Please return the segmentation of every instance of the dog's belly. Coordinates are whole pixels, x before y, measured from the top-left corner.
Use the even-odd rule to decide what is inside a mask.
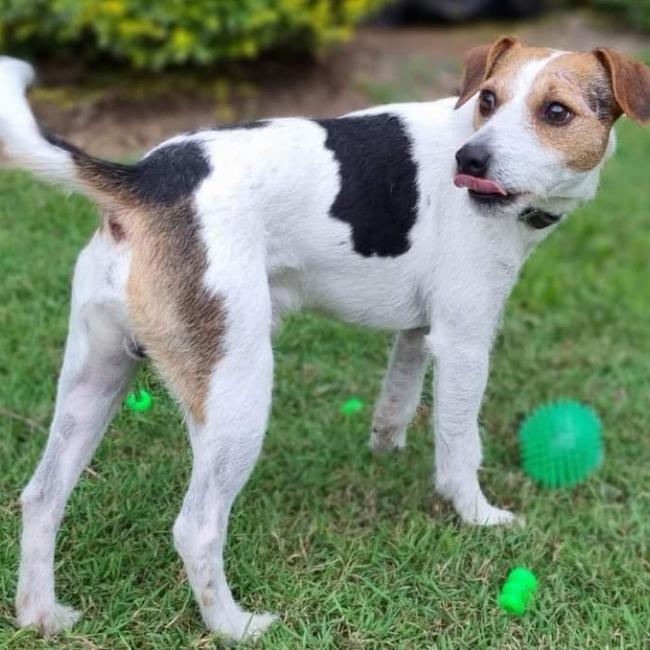
[[[428,322],[427,310],[423,302],[414,289],[415,285],[393,269],[365,269],[363,273],[352,265],[341,265],[336,268],[304,269],[300,271],[286,271],[272,275],[270,279],[271,292],[275,314],[278,319],[286,312],[307,309],[318,311],[346,322],[384,330],[396,331],[426,326]]]
[[[427,318],[410,297],[405,298],[404,292],[392,291],[387,292],[376,286],[359,287],[339,285],[333,286],[323,282],[320,278],[313,281],[306,306],[317,310],[347,322],[383,330],[396,331],[427,326]],[[362,293],[354,295],[358,290]]]

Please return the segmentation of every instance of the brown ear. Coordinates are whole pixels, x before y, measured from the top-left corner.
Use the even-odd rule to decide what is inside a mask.
[[[508,36],[501,38],[491,45],[481,46],[475,47],[468,51],[464,59],[464,75],[459,98],[454,108],[457,109],[467,102],[477,91],[482,82],[488,77],[497,61],[506,51],[515,46],[521,45],[517,38]]]
[[[640,124],[647,124],[650,120],[650,68],[643,63],[632,59],[614,50],[603,48],[598,48],[594,52],[608,72],[611,80],[614,96],[621,113],[625,113],[629,118]]]

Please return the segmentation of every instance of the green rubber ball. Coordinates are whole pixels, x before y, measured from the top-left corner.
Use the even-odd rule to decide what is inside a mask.
[[[523,468],[526,473],[545,487],[553,488],[570,487],[585,479],[602,464],[604,456],[601,421],[593,409],[576,401],[565,400],[550,403],[540,406],[523,422],[519,432]]]

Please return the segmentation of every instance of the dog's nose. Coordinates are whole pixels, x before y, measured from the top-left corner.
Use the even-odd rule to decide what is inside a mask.
[[[489,150],[484,144],[474,143],[468,143],[458,150],[455,156],[459,173],[466,174],[477,177],[485,177],[491,157]]]

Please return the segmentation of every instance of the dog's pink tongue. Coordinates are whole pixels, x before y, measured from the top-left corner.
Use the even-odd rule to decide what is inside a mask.
[[[454,183],[457,188],[468,188],[478,193],[487,194],[500,194],[506,196],[507,192],[496,182],[488,179],[480,178],[465,174],[459,173],[454,178]]]

